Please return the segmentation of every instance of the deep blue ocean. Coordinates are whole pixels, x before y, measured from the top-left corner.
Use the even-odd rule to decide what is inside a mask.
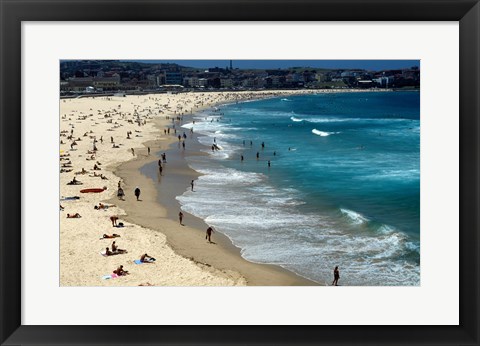
[[[187,191],[177,198],[184,210],[201,218],[231,239],[241,250],[242,256],[252,262],[276,264],[322,284],[332,282],[334,266],[339,266],[342,285],[420,285],[420,92],[345,92],[283,97],[225,105],[192,116],[195,123],[184,124],[185,128],[193,128],[208,155],[187,157],[190,166],[202,174],[196,182],[196,192]],[[212,151],[211,147],[215,142],[221,150]]]

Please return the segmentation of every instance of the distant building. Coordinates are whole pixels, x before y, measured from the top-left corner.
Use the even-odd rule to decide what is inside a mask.
[[[178,72],[171,72],[167,71],[165,74],[165,84],[172,85],[182,85],[183,83],[183,77],[182,73]]]
[[[206,78],[199,78],[198,81],[198,87],[206,88],[208,85],[208,79]]]
[[[67,80],[68,85],[67,90],[77,92],[84,92],[88,86],[93,86],[93,77],[72,77]]]
[[[221,78],[220,80],[220,84],[221,88],[232,88],[233,86],[233,80],[229,78]]]
[[[321,82],[325,82],[326,80],[326,75],[323,73],[319,73],[317,72],[315,76],[316,81]]]
[[[199,83],[199,78],[197,77],[185,77],[183,80],[183,85],[187,87],[193,88],[197,88],[200,86]]]
[[[246,88],[253,88],[254,86],[254,79],[250,78],[246,79],[244,79],[242,83],[242,86]]]
[[[148,74],[146,77],[147,80],[151,82],[149,83],[152,84],[154,86],[158,86],[157,80],[157,76],[152,74]]]
[[[358,80],[357,85],[361,88],[371,88],[374,84],[375,83],[371,80]]]
[[[387,88],[392,86],[394,79],[394,77],[392,76],[383,76],[372,80],[378,84],[378,86]]]
[[[93,78],[93,86],[96,88],[101,88],[104,90],[112,90],[117,89],[120,84],[120,78],[118,75],[114,77],[97,77]]]
[[[156,77],[156,83],[158,86],[166,84],[166,81],[165,74],[161,74]]]
[[[120,78],[117,74],[115,77],[74,77],[67,80],[68,85],[64,85],[64,90],[79,92],[86,92],[88,86],[88,92],[92,92],[91,88],[100,90],[104,91],[109,90],[116,90],[120,85]]]

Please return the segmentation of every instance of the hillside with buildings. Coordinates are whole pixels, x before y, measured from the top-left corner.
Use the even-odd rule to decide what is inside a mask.
[[[420,88],[420,71],[418,67],[396,70],[372,71],[361,69],[324,69],[305,67],[294,67],[283,69],[240,69],[234,67],[234,62],[230,60],[230,65],[223,67],[215,66],[201,69],[170,63],[148,63],[114,60],[69,60],[60,62],[60,93],[64,96],[88,93],[181,91],[186,90],[251,90],[274,89],[312,89],[357,88],[367,89],[374,88]]]

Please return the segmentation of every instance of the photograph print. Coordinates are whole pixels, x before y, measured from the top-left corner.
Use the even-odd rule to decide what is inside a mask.
[[[59,61],[60,75],[59,153],[60,286],[324,286],[332,289],[336,286],[420,286],[420,60],[228,60],[63,60]]]

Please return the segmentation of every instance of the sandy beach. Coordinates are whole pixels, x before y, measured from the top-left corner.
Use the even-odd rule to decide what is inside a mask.
[[[178,129],[183,118],[203,109],[222,103],[300,93],[296,90],[276,92],[247,92],[158,94],[120,97],[90,97],[60,100],[60,271],[60,286],[172,286],[317,285],[278,266],[250,263],[241,257],[240,252],[220,231],[213,234],[211,244],[205,238],[205,231],[208,226],[201,220],[185,212],[183,226],[178,221],[179,204],[174,198],[186,190],[197,173],[189,168],[183,156],[199,154],[199,144],[192,138],[186,139],[187,151],[180,150],[173,125]],[[167,163],[163,163],[163,174],[155,181],[141,173],[141,167],[159,160],[159,153],[167,153]],[[113,243],[128,252],[104,256],[107,246],[111,252]],[[153,263],[134,264],[145,253],[156,259]],[[130,275],[116,277],[112,272],[121,265]],[[117,198],[118,182],[126,194],[124,200]],[[104,191],[96,193],[80,193],[82,189],[97,188]],[[123,227],[113,227],[111,216],[118,216],[117,224],[123,223]],[[141,192],[138,202],[135,196],[134,189],[138,186]],[[104,234],[121,236],[114,239],[103,239]],[[81,218],[67,218],[76,213],[80,214]],[[74,178],[78,183],[69,185]]]

